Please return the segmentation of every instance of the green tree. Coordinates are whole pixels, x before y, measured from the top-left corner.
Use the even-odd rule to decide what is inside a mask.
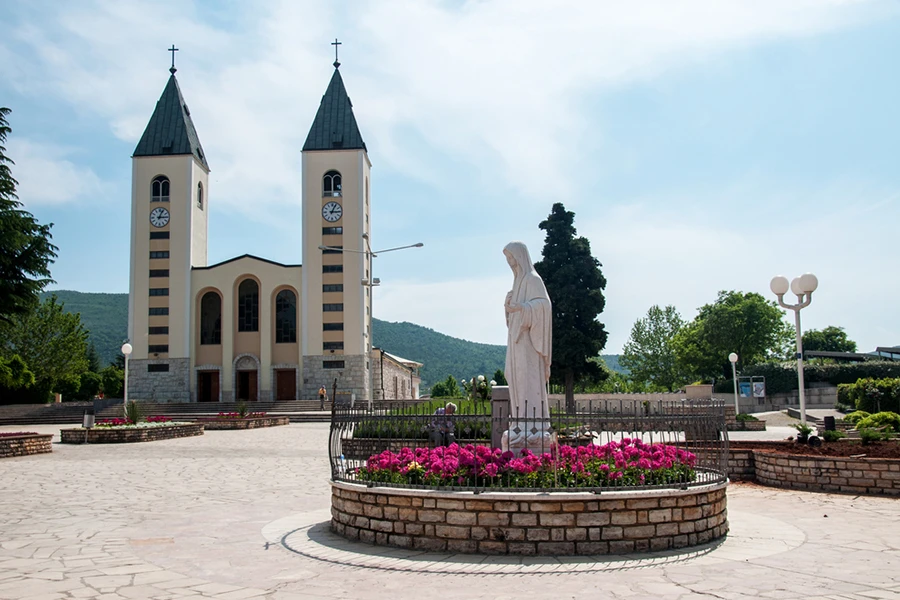
[[[122,398],[124,387],[124,370],[119,368],[114,365],[109,365],[100,372],[102,380],[101,385],[101,389],[107,398]]]
[[[0,355],[10,359],[14,354],[20,356],[34,374],[38,395],[45,396],[37,400],[49,401],[49,394],[58,384],[71,389],[89,366],[86,356],[88,332],[81,323],[79,315],[65,312],[54,296],[37,305],[30,313],[14,317],[11,324],[4,328]]]
[[[89,344],[88,349],[86,354],[86,358],[88,362],[88,371],[95,373],[99,373],[102,367],[101,366],[100,359],[95,346],[92,340]]]
[[[454,376],[453,375],[449,375],[446,380],[436,383],[432,389],[432,397],[441,397],[458,398],[463,396],[462,392]]]
[[[738,368],[786,357],[791,343],[793,329],[783,320],[783,313],[774,301],[770,302],[757,293],[745,293],[734,291],[720,291],[715,303],[702,306],[696,318],[681,329],[675,340],[676,355],[682,369],[693,378],[708,379],[732,376],[728,355],[735,351],[739,357]]]
[[[57,248],[51,242],[50,225],[40,225],[29,211],[23,210],[16,194],[17,181],[13,178],[10,165],[15,164],[5,154],[4,144],[11,130],[6,117],[11,111],[7,108],[0,107],[0,322],[10,323],[14,316],[27,314],[38,302],[38,293],[51,281],[49,267],[56,255]]]
[[[632,328],[630,336],[623,349],[623,354],[620,358],[620,364],[629,370],[632,380],[651,387],[673,391],[683,383],[685,379],[678,363],[675,350],[675,338],[684,326],[684,321],[673,305],[662,308],[653,304],[648,311],[646,316],[636,321]]]
[[[813,329],[809,330],[802,335],[803,351],[857,352],[857,344],[848,338],[846,333],[842,327],[832,326],[827,326],[821,331]]]
[[[506,381],[505,375],[502,369],[497,369],[494,374],[492,378],[496,383],[496,385],[503,386],[507,386],[508,384],[507,379]]]
[[[534,266],[543,279],[553,306],[553,339],[551,381],[565,386],[567,412],[575,412],[574,390],[576,381],[586,376],[602,380],[602,371],[599,364],[589,359],[598,356],[605,346],[608,335],[604,326],[598,319],[605,306],[604,290],[607,282],[601,271],[601,264],[592,256],[589,241],[583,237],[576,237],[573,212],[566,211],[562,203],[554,203],[549,217],[538,226],[547,233],[541,260]]]
[[[7,359],[0,357],[0,390],[12,390],[29,388],[34,384],[35,380],[34,375],[27,367],[24,361],[18,355],[14,355]]]

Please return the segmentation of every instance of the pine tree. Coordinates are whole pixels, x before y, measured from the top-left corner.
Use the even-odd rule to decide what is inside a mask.
[[[602,372],[597,363],[589,360],[598,356],[605,346],[608,334],[598,318],[605,306],[604,290],[607,282],[601,271],[601,263],[591,255],[590,242],[585,237],[576,237],[573,212],[566,211],[562,203],[555,203],[549,216],[538,226],[547,233],[541,260],[534,266],[543,279],[553,306],[553,341],[551,373],[551,382],[564,384],[567,412],[575,411],[574,390],[575,381],[584,377],[602,377]]]
[[[17,181],[13,178],[10,165],[15,164],[5,154],[5,141],[11,130],[6,119],[11,109],[0,107],[0,322],[10,323],[13,316],[26,314],[37,305],[39,292],[51,282],[49,267],[56,255],[57,248],[51,242],[50,225],[40,225],[30,212],[23,210],[16,194]]]

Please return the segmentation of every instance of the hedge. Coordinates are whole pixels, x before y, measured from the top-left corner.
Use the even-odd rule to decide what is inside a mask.
[[[900,361],[869,361],[861,363],[813,364],[804,364],[804,376],[806,385],[823,382],[834,385],[845,384],[854,384],[861,379],[871,378],[875,379],[900,378]],[[741,377],[758,376],[765,377],[767,395],[792,392],[798,389],[796,362],[789,363],[768,363],[747,367],[741,371]],[[715,387],[716,392],[724,393],[733,391],[733,383],[731,379],[718,382]]]

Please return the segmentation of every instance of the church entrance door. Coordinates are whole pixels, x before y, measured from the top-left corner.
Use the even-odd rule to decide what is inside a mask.
[[[249,371],[245,370],[237,371],[237,389],[236,400],[255,401],[258,399],[257,394],[257,377],[258,375],[256,370]]]
[[[291,401],[296,399],[296,369],[279,369],[275,371],[276,381],[276,401]]]
[[[198,371],[197,398],[198,402],[219,402],[219,371]]]

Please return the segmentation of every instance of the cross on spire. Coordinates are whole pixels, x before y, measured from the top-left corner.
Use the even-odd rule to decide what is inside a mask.
[[[170,69],[170,73],[174,74],[177,70],[175,66],[175,52],[179,51],[179,49],[175,47],[174,43],[171,48],[167,50],[172,53],[172,61]]]
[[[333,65],[336,69],[339,68],[340,64],[341,64],[338,59],[338,46],[343,44],[340,41],[339,43],[338,38],[335,38],[335,41],[331,43],[335,48],[335,60],[333,64]]]

